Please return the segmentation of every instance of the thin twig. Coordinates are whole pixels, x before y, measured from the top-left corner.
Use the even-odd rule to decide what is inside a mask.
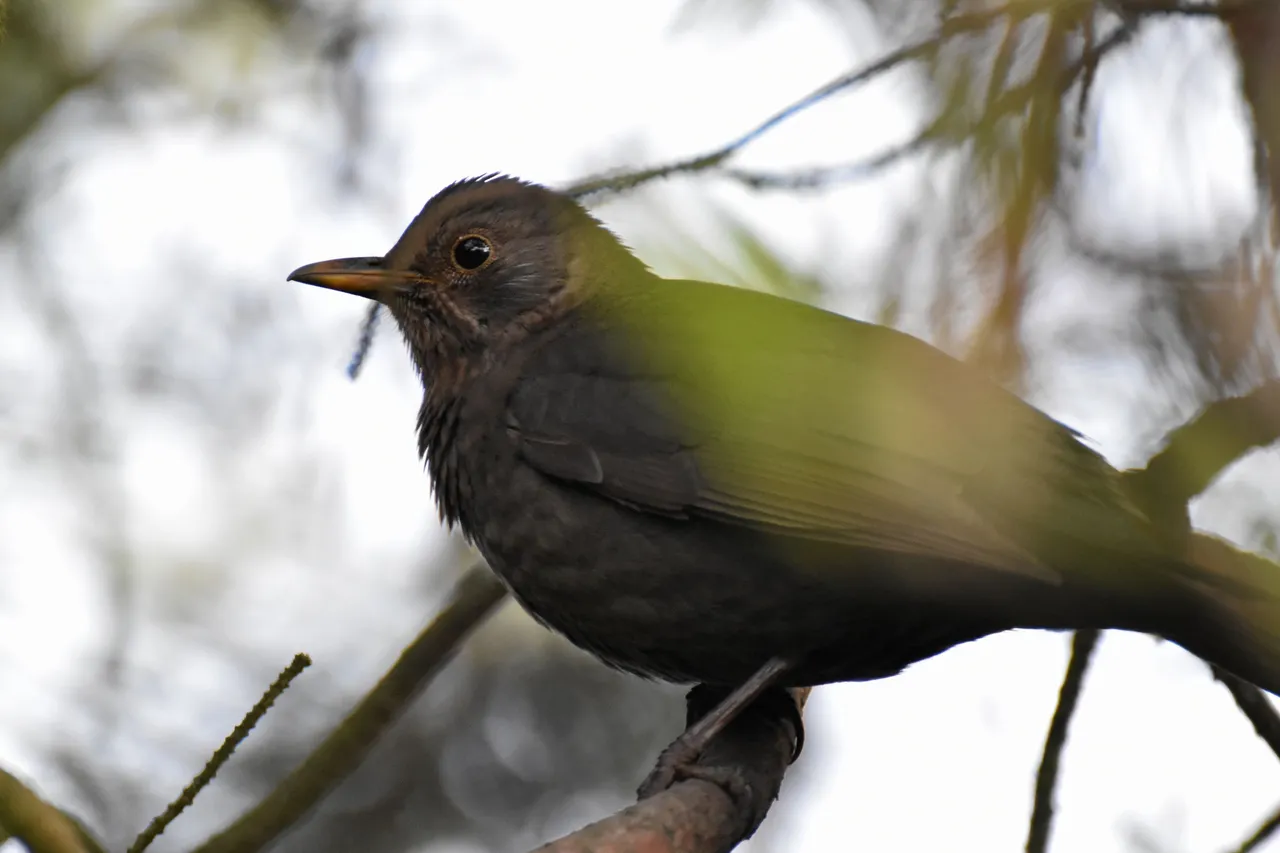
[[[1078,99],[1074,132],[1077,137],[1083,137],[1085,128],[1085,120],[1089,101],[1101,57],[1095,53],[1096,33],[1095,23],[1092,15],[1085,15],[1082,25],[1084,44],[1083,56],[1092,57],[1084,66],[1080,79],[1080,87]]]
[[[1066,93],[1088,66],[1097,64],[1106,54],[1130,40],[1136,32],[1141,19],[1136,18],[1124,21],[1063,69],[1058,77],[1056,90],[1059,95]],[[1035,78],[1006,90],[990,104],[983,114],[974,123],[975,127],[995,117],[1019,111],[1033,98],[1041,81],[1038,74]]]
[[[507,590],[483,564],[470,568],[457,582],[447,605],[403,652],[392,667],[338,727],[319,746],[263,800],[228,827],[198,847],[194,853],[247,853],[260,850],[298,821],[361,762],[381,734],[391,725],[454,653],[463,639],[504,599]]]
[[[699,155],[662,165],[629,172],[591,177],[567,187],[564,192],[578,199],[607,192],[614,193],[633,189],[651,181],[677,174],[691,174],[719,167],[742,149],[785,121],[839,93],[864,83],[907,62],[922,58],[934,52],[952,36],[984,29],[1008,14],[1024,15],[1047,10],[1055,5],[1055,0],[1025,0],[969,14],[956,16],[944,21],[936,34],[893,51],[865,66],[837,77],[773,114],[743,134],[722,146]]]
[[[1216,17],[1222,17],[1229,14],[1236,9],[1256,4],[1260,0],[1217,0],[1217,2],[1180,2],[1176,0],[1126,0],[1114,4],[1129,14],[1138,15],[1170,15]]]
[[[1271,837],[1280,826],[1280,808],[1277,808],[1268,818],[1262,822],[1254,832],[1233,851],[1233,853],[1250,853]]]
[[[965,138],[1003,116],[1023,109],[1032,98],[1036,89],[1034,80],[1002,92],[993,85],[982,113],[957,131],[951,127],[955,119],[944,110],[912,138],[866,160],[855,163],[820,167],[792,172],[770,172],[720,167],[715,172],[757,190],[801,190],[819,188],[842,182],[866,179],[904,158],[919,152],[944,138],[953,139]],[[1056,85],[1057,91],[1063,94],[1078,78],[1096,71],[1098,64],[1108,53],[1128,41],[1136,31],[1137,19],[1122,24],[1100,41],[1090,44],[1079,58],[1064,69]],[[674,168],[664,174],[671,174],[681,170]]]
[[[357,343],[346,371],[349,379],[353,381],[357,379],[373,343],[382,307],[382,303],[374,301],[368,306]]]
[[[993,102],[997,94],[1005,88],[1016,55],[1023,17],[1010,15],[1006,23],[1006,28],[992,64],[985,103]]]
[[[1006,6],[946,22],[939,34],[893,52],[863,68],[830,81],[764,121],[730,143],[700,155],[635,171],[589,178],[567,187],[564,192],[578,199],[634,189],[652,181],[676,175],[712,172],[758,190],[802,190],[828,186],[835,183],[868,178],[907,156],[915,154],[942,138],[945,130],[947,138],[961,139],[1000,117],[1023,109],[1036,92],[1033,82],[1015,87],[990,100],[981,115],[957,130],[950,127],[955,119],[944,111],[910,139],[864,161],[788,172],[766,172],[728,167],[726,163],[744,147],[785,120],[843,90],[865,82],[905,62],[923,57],[952,35],[986,26],[1004,14],[1028,15],[1033,11],[1042,11],[1050,5],[1037,3]],[[1126,22],[1095,44],[1062,72],[1056,88],[1063,93],[1088,69],[1095,68],[1103,56],[1129,39],[1136,29],[1136,22]]]
[[[1057,705],[1047,734],[1042,757],[1037,774],[1032,812],[1026,846],[1027,853],[1045,853],[1053,817],[1054,794],[1061,756],[1066,740],[1069,724],[1076,707],[1085,675],[1100,634],[1096,629],[1084,629],[1074,633],[1071,657],[1061,686]]]
[[[306,654],[298,654],[270,685],[261,697],[214,753],[201,771],[173,802],[140,833],[127,853],[141,853],[188,807],[193,803],[195,798],[213,779],[217,773],[279,697],[299,674],[312,663]]]
[[[852,163],[818,167],[790,172],[773,172],[731,168],[716,172],[755,190],[806,190],[828,186],[834,183],[858,180],[870,177],[902,159],[920,151],[935,140],[942,126],[940,118],[922,130],[914,138],[888,149],[867,160]]]
[[[1211,666],[1214,677],[1228,689],[1239,708],[1253,726],[1256,733],[1280,759],[1280,714],[1261,689],[1216,665]]]

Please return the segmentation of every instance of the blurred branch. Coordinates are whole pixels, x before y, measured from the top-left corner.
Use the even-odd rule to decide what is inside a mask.
[[[1065,746],[1069,724],[1077,705],[1084,678],[1100,635],[1100,631],[1089,629],[1074,632],[1071,657],[1060,690],[1058,702],[1049,727],[1036,779],[1033,807],[1026,845],[1026,853],[1043,853],[1046,848],[1053,817],[1054,804],[1053,800],[1062,752]]]
[[[1270,838],[1280,826],[1280,809],[1276,809],[1268,818],[1264,820],[1252,834],[1235,849],[1232,853],[1250,853]]]
[[[1217,0],[1217,2],[1178,2],[1174,0],[1118,0],[1109,4],[1126,13],[1132,14],[1202,16],[1221,18],[1242,8],[1258,4],[1262,0]]]
[[[507,590],[483,564],[476,564],[462,575],[452,592],[449,602],[398,658],[393,666],[347,717],[294,771],[284,778],[268,796],[227,828],[198,847],[194,853],[245,853],[262,849],[294,824],[359,765],[381,734],[394,722],[458,648],[464,638],[504,599]]]
[[[8,160],[14,148],[28,137],[67,96],[99,83],[108,69],[102,62],[81,68],[59,39],[51,37],[50,28],[45,20],[46,10],[35,4],[28,3],[0,4],[0,40],[9,56],[8,61],[0,63],[5,72],[6,82],[17,90],[6,101],[6,114],[0,122],[0,161]],[[39,84],[18,86],[15,77],[20,73],[24,75],[44,74]]]
[[[43,73],[48,78],[39,85],[26,87],[38,93],[37,97],[17,101],[18,108],[0,126],[0,160],[7,159],[15,147],[27,139],[47,117],[69,97],[89,89],[107,87],[125,65],[137,62],[144,53],[146,39],[186,30],[193,24],[209,16],[210,10],[225,4],[218,0],[211,0],[168,7],[141,18],[119,35],[99,59],[87,63],[73,51],[52,24],[42,3],[15,2],[7,33],[0,30],[0,37],[31,55],[32,62],[27,72]],[[0,14],[6,8],[0,3]]]
[[[353,13],[357,0],[321,3],[316,0],[200,0],[160,4],[140,12],[123,3],[107,12],[95,4],[59,5],[39,0],[0,0],[0,79],[5,80],[5,110],[0,116],[0,162],[9,163],[13,154],[68,100],[87,93],[115,106],[125,106],[131,89],[160,88],[181,96],[172,104],[196,104],[209,93],[193,83],[201,76],[192,71],[210,61],[224,64],[204,80],[213,80],[224,70],[247,81],[248,58],[271,55],[274,51],[257,49],[267,45],[288,50],[304,60],[314,58],[333,69],[349,69],[359,40],[367,31]],[[349,145],[361,145],[365,120],[358,78],[345,74],[343,90],[334,92]],[[232,115],[241,104],[230,99],[226,91],[209,104],[217,114]],[[127,23],[120,29],[104,25],[112,16]],[[77,31],[83,15],[91,22],[88,32]],[[240,97],[261,92],[250,86],[239,89]],[[118,110],[115,115],[130,121],[128,110]]]
[[[861,68],[837,77],[775,113],[731,142],[700,155],[654,167],[585,179],[566,188],[564,192],[578,199],[603,193],[615,193],[630,190],[652,181],[678,174],[690,174],[712,170],[722,166],[745,147],[779,125],[834,95],[867,82],[907,62],[923,58],[935,52],[950,38],[959,34],[984,29],[1016,9],[1021,14],[1029,14],[1031,10],[1043,11],[1056,6],[1060,0],[1023,0],[979,12],[954,16],[947,19],[935,35],[898,49]]]
[[[1257,734],[1280,759],[1280,715],[1267,697],[1265,692],[1250,683],[1215,665],[1211,665],[1213,676],[1229,690],[1237,705],[1253,726]]]
[[[312,663],[306,654],[297,654],[287,668],[281,672],[260,698],[214,753],[203,769],[172,803],[140,833],[128,850],[128,853],[141,853],[192,803],[199,792],[205,788],[278,698],[301,672]]]
[[[1051,199],[1059,185],[1060,151],[1059,128],[1064,98],[1075,83],[1080,82],[1079,112],[1085,111],[1091,81],[1103,59],[1134,36],[1141,20],[1130,15],[1103,38],[1098,39],[1091,19],[1092,9],[1063,5],[1050,16],[1034,72],[1021,84],[1005,88],[997,73],[1005,75],[1009,69],[996,67],[979,117],[962,128],[957,138],[974,140],[978,166],[986,168],[988,182],[995,187],[999,200],[995,223],[984,240],[982,254],[992,259],[998,270],[998,289],[970,347],[969,360],[1006,383],[1021,376],[1025,357],[1019,333],[1027,285],[1022,269],[1023,251],[1047,199]],[[1084,49],[1076,59],[1066,62],[1069,40],[1077,29],[1086,36]],[[1022,117],[1011,149],[1000,123],[1012,116]],[[1004,50],[1015,35],[1006,32]],[[997,56],[997,65],[1011,61]]]
[[[61,811],[43,800],[15,777],[0,768],[0,847],[10,837],[18,840],[32,853],[104,853],[103,849],[80,824]]]
[[[353,381],[357,379],[373,343],[381,311],[382,303],[374,301],[367,308],[356,345],[346,370],[349,379]]]
[[[839,76],[782,109],[732,141],[705,153],[656,166],[587,178],[565,188],[563,192],[579,199],[600,194],[624,192],[673,175],[714,171],[756,188],[809,188],[829,181],[859,179],[923,147],[925,142],[941,138],[944,126],[955,123],[940,116],[915,138],[864,163],[830,167],[790,176],[762,174],[727,168],[726,164],[741,150],[787,120],[833,96],[867,82],[903,64],[932,56],[954,36],[984,30],[1004,18],[1016,23],[1040,13],[1077,13],[1090,5],[1077,0],[1018,0],[997,7],[947,17],[934,35],[898,49],[865,66]],[[1092,75],[1100,58],[1131,36],[1138,19],[1126,16],[1124,23],[1103,39],[1092,41],[1081,57],[1064,69],[1057,85],[1057,95],[1066,91],[1083,72]],[[1024,108],[1033,98],[1036,80],[989,96],[982,116],[946,136],[958,140],[997,117]],[[1147,8],[1134,6],[1134,13],[1147,12]]]
[[[1152,458],[1144,469],[1125,472],[1125,486],[1153,520],[1162,523],[1172,532],[1188,528],[1187,504],[1207,488],[1222,471],[1249,450],[1280,440],[1280,379],[1262,384],[1247,395],[1215,401],[1193,419],[1170,434],[1165,449]],[[1215,665],[1211,665],[1214,677],[1225,685],[1259,735],[1280,758],[1280,715],[1262,690]]]
[[[943,120],[939,118],[932,122],[911,139],[890,148],[868,159],[853,163],[817,167],[789,172],[774,172],[733,168],[725,168],[718,173],[754,190],[806,190],[869,178],[900,160],[921,151],[937,138],[943,127]]]
[[[732,798],[722,786],[702,779],[687,779],[620,812],[537,849],[536,853],[707,853],[730,850],[756,830],[776,798],[800,733],[794,730],[793,715],[779,703],[757,702],[737,717],[712,742],[696,764],[711,776],[734,779],[739,796]],[[810,690],[788,690],[796,709],[802,709]],[[691,704],[689,723],[700,716]]]
[[[1083,52],[1087,60],[1080,76],[1080,87],[1077,100],[1076,117],[1074,132],[1077,137],[1085,136],[1085,120],[1089,98],[1092,92],[1102,54],[1097,48],[1096,39],[1096,26],[1092,15],[1086,15],[1082,24],[1082,35],[1084,42]]]
[[[1280,100],[1276,96],[1277,86],[1280,82],[1280,4],[1272,2],[1233,3],[1221,15],[1235,46],[1240,65],[1242,90],[1252,113],[1255,134],[1260,145],[1267,152],[1265,181],[1273,207],[1272,228],[1280,228],[1273,206],[1280,202]]]
[[[1125,472],[1126,486],[1147,512],[1155,518],[1168,521],[1176,517],[1186,527],[1187,504],[1206,489],[1223,470],[1249,451],[1280,440],[1280,380],[1271,380],[1259,386],[1247,395],[1219,400],[1210,404],[1196,417],[1169,434],[1166,446],[1150,460],[1144,469]]]

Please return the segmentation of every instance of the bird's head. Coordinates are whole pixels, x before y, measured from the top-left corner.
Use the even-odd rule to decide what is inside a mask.
[[[433,372],[456,358],[479,354],[560,315],[585,299],[595,289],[629,279],[644,267],[617,238],[567,195],[513,178],[493,175],[456,182],[430,200],[385,256],[348,258],[309,264],[291,272],[289,279],[371,298],[387,305],[404,333],[420,369]]]

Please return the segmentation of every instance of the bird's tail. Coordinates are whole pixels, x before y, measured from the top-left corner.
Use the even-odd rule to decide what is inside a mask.
[[[1242,551],[1216,537],[1192,533],[1188,544],[1186,567],[1180,581],[1191,595],[1193,615],[1166,636],[1193,653],[1274,694],[1280,694],[1280,566],[1262,557]]]

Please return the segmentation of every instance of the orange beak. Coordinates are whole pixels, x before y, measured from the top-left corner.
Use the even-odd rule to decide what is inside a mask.
[[[381,302],[385,296],[422,282],[422,275],[406,270],[390,270],[383,267],[384,259],[380,257],[357,257],[322,261],[302,266],[290,273],[286,280],[294,281],[361,296]]]

